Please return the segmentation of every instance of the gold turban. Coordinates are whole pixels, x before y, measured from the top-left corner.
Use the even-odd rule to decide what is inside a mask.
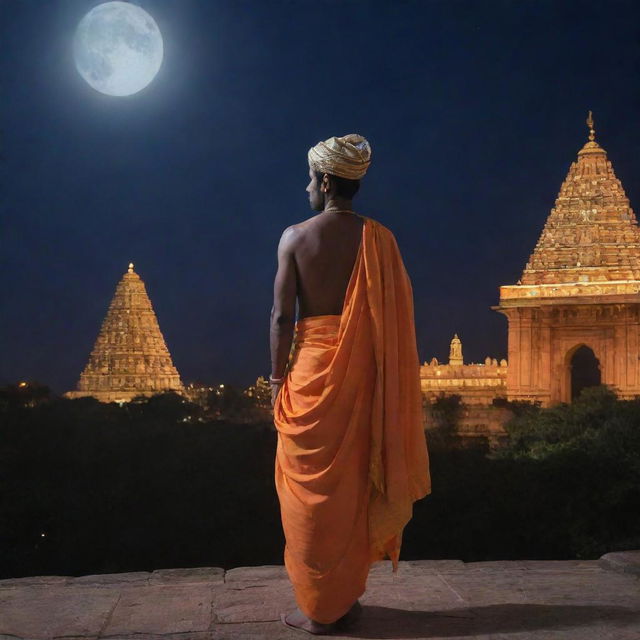
[[[370,164],[371,148],[367,140],[358,134],[349,134],[342,137],[335,136],[320,142],[309,150],[308,155],[309,166],[312,170],[354,180],[358,180],[364,176]]]

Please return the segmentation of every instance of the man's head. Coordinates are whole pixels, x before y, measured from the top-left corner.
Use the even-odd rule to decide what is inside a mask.
[[[337,198],[349,200],[355,195],[359,188],[360,178],[364,176],[370,164],[371,150],[368,140],[357,134],[351,134],[341,137],[333,137],[312,147],[308,153],[310,182],[307,188],[312,209],[322,211],[328,199]]]
[[[323,211],[326,200],[337,197],[350,200],[354,197],[358,190],[360,185],[360,180],[352,180],[329,174],[315,171],[312,169],[309,170],[310,182],[307,188],[311,208],[317,211]]]

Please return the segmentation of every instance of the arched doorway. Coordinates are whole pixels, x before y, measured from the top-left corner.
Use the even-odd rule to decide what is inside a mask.
[[[572,401],[577,398],[583,389],[601,384],[601,377],[600,364],[592,349],[583,344],[575,350],[569,360],[571,399]]]

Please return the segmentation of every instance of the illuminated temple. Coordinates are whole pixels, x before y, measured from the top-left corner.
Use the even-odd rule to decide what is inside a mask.
[[[82,373],[76,391],[68,392],[66,396],[72,398],[91,396],[103,402],[119,402],[128,401],[139,395],[149,396],[166,391],[184,392],[180,377],[172,361],[143,281],[130,264],[128,270],[119,282],[86,367]]]
[[[622,398],[631,398],[640,394],[640,230],[630,203],[606,153],[595,140],[591,112],[587,122],[590,130],[589,139],[570,168],[536,246],[517,285],[500,287],[500,303],[497,309],[507,317],[509,323],[507,393],[509,400],[539,401],[543,406],[571,401],[585,386],[607,384]]]
[[[507,361],[487,356],[483,363],[464,363],[461,339],[455,334],[450,344],[450,351],[448,363],[441,363],[435,358],[420,367],[421,388],[424,400],[424,414],[426,426],[430,428],[437,426],[438,421],[434,410],[440,397],[459,396],[463,403],[456,418],[456,433],[461,438],[473,438],[479,436],[488,437],[490,441],[498,441],[504,434],[503,423],[509,416],[503,408],[493,406],[494,398],[506,398]]]
[[[420,373],[427,425],[439,398],[456,395],[462,400],[461,430],[469,435],[501,435],[506,413],[496,399],[539,402],[543,407],[572,400],[586,387],[605,383],[622,398],[640,396],[640,230],[633,210],[605,150],[596,142],[592,114],[588,114],[589,138],[571,165],[537,243],[517,284],[500,286],[500,302],[494,309],[508,318],[508,360],[487,357],[483,363],[464,363],[461,340],[456,334],[451,341],[449,363],[439,363],[435,358],[421,366]],[[102,401],[127,401],[138,395],[151,395],[166,390],[185,393],[178,372],[174,366],[143,283],[131,265],[119,283],[91,355],[75,391],[67,393],[68,397],[94,396]]]
[[[571,165],[538,241],[517,284],[500,287],[500,304],[494,308],[508,319],[508,363],[487,358],[484,364],[464,365],[460,348],[452,342],[450,364],[442,365],[434,359],[420,368],[428,421],[429,406],[440,396],[459,395],[467,409],[467,428],[478,432],[499,430],[500,417],[488,410],[495,398],[538,402],[543,406],[572,401],[584,387],[606,384],[621,398],[640,396],[640,229],[630,203],[605,151],[596,141],[593,119],[588,113],[589,138]]]

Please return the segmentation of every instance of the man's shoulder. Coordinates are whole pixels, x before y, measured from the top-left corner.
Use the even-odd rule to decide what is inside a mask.
[[[289,233],[293,232],[302,231],[313,221],[316,215],[305,220],[292,224],[284,229],[283,233]]]
[[[312,217],[289,226],[284,229],[281,235],[280,243],[280,247],[288,251],[295,251],[300,242],[307,234],[314,220],[318,216],[312,216]]]
[[[283,231],[283,235],[286,234],[299,235],[304,233],[314,222],[320,214],[317,214],[307,219],[297,223],[292,224]]]
[[[291,225],[283,230],[283,237],[287,236],[290,241],[303,237],[308,232],[317,227],[317,220],[321,214],[317,214],[299,222]],[[383,236],[395,240],[394,232],[388,227],[376,219],[364,215],[358,214],[365,222],[371,226],[374,231]]]

